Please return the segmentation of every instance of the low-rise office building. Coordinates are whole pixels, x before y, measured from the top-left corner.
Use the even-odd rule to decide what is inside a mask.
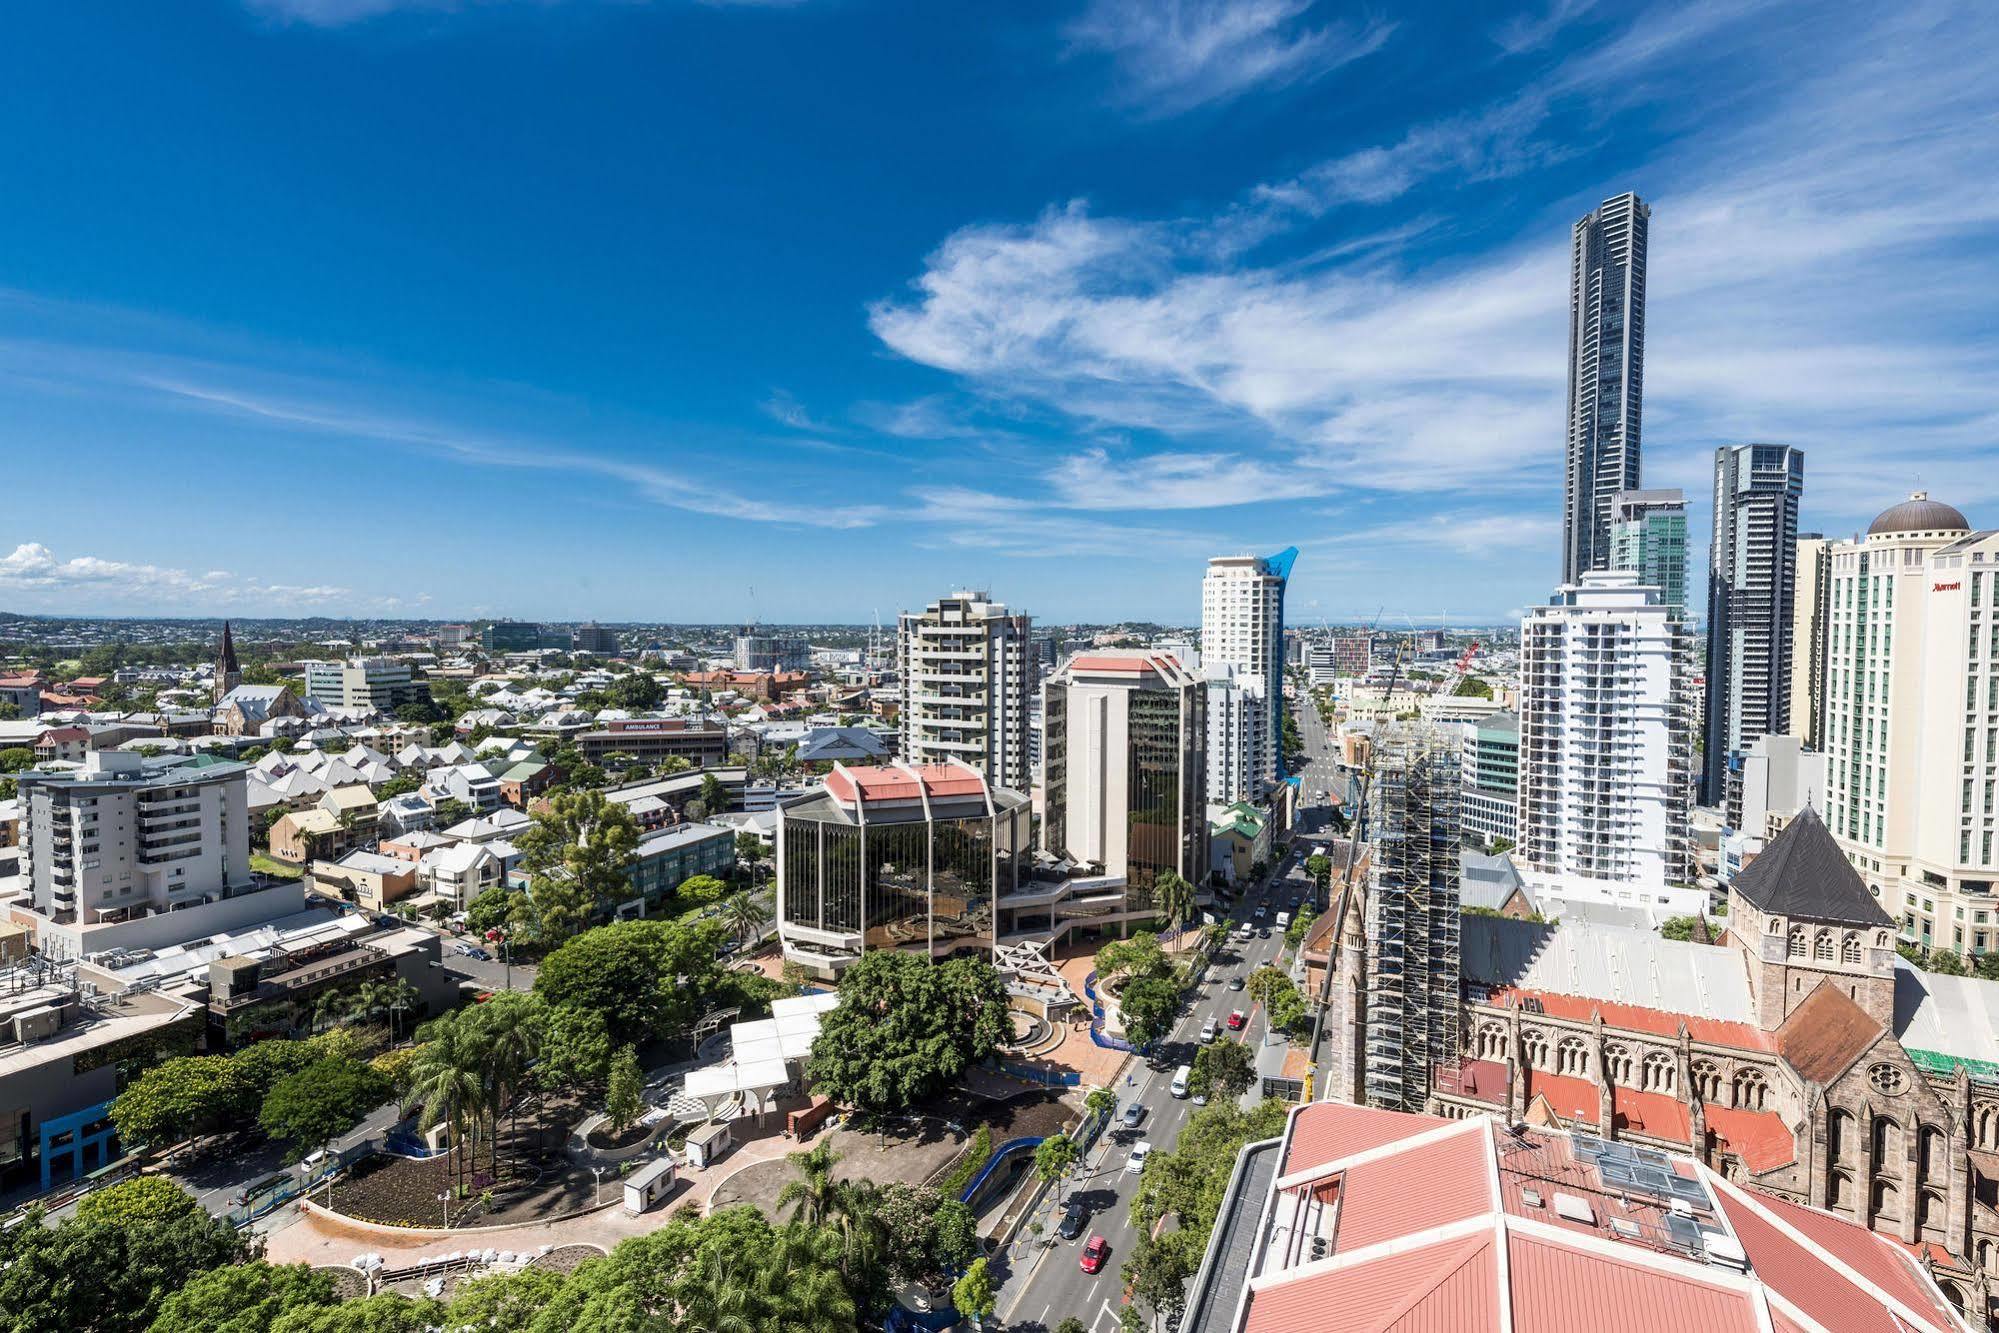
[[[727,727],[721,723],[687,718],[634,718],[609,720],[601,729],[583,732],[575,740],[582,757],[593,763],[602,763],[611,755],[628,756],[641,763],[656,764],[668,758],[681,757],[700,767],[725,763],[729,752]]]
[[[826,977],[871,948],[909,948],[940,958],[964,951],[990,954],[994,947],[997,898],[1015,892],[1030,875],[1031,820],[1027,796],[993,784],[968,764],[951,762],[924,766],[834,767],[823,788],[782,808],[778,847],[778,922],[785,958]]]
[[[661,901],[688,879],[701,874],[723,879],[733,872],[736,862],[734,829],[709,823],[682,823],[647,833],[639,841],[631,877],[636,899],[651,903]]]

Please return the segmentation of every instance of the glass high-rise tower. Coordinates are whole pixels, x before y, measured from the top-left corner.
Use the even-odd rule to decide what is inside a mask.
[[[1562,583],[1575,584],[1584,572],[1611,569],[1610,531],[1613,505],[1619,492],[1639,489],[1647,238],[1650,210],[1634,192],[1611,198],[1575,224],[1572,244],[1567,446]]]
[[[1789,732],[1791,662],[1797,574],[1796,547],[1804,462],[1801,450],[1789,446],[1754,444],[1719,448],[1716,454],[1712,544],[1709,570],[1706,681],[1706,726],[1702,770],[1702,800],[1709,805],[1722,802],[1729,759],[1765,735]]]

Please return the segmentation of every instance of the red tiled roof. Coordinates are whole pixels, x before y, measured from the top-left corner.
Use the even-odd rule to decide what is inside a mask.
[[[1617,1086],[1612,1093],[1617,1127],[1691,1147],[1690,1107],[1674,1096]]]
[[[1169,667],[1177,667],[1178,661],[1174,655],[1162,653],[1131,657],[1102,655],[1080,655],[1070,661],[1072,670],[1105,673],[1136,674],[1160,670],[1162,663]]]
[[[1510,1234],[1508,1251],[1514,1328],[1535,1333],[1654,1333],[1664,1327],[1679,1333],[1732,1333],[1759,1326],[1749,1292],[1708,1285],[1689,1272],[1667,1271],[1634,1259],[1629,1261],[1518,1233]]]
[[[37,745],[52,745],[72,741],[87,740],[90,733],[85,727],[72,725],[51,728],[43,732],[37,740]]]
[[[1296,1116],[1283,1169],[1286,1175],[1341,1159],[1450,1123],[1447,1118],[1340,1104],[1340,1115],[1314,1114],[1318,1107],[1330,1103],[1314,1103]]]
[[[30,672],[22,675],[6,676],[0,676],[0,687],[21,689],[38,687],[40,683],[39,672]]]
[[[1778,1289],[1809,1317],[1828,1328],[1847,1333],[1899,1333],[1900,1325],[1881,1305],[1854,1300],[1854,1288],[1842,1275],[1782,1232],[1756,1210],[1721,1190],[1719,1203],[1758,1276],[1767,1284]]]
[[[1552,1109],[1565,1119],[1583,1121],[1593,1125],[1599,1123],[1600,1101],[1597,1086],[1588,1079],[1547,1073],[1531,1070],[1526,1071],[1525,1096],[1530,1103],[1536,1095],[1545,1096]]]
[[[1796,1155],[1796,1141],[1793,1132],[1777,1112],[1747,1110],[1709,1103],[1704,1110],[1707,1126],[1724,1150],[1737,1154],[1752,1173],[1765,1172],[1793,1162]]]
[[[1537,999],[1550,1017],[1588,1023],[1600,1014],[1606,1026],[1645,1032],[1664,1037],[1676,1037],[1683,1023],[1695,1041],[1753,1050],[1775,1050],[1771,1036],[1752,1025],[1539,990],[1503,987],[1493,990],[1488,1002],[1498,1007],[1520,1007],[1521,1000]]]
[[[1335,1249],[1344,1253],[1491,1211],[1493,1206],[1486,1180],[1490,1148],[1484,1133],[1462,1133],[1346,1168],[1342,1174],[1342,1200],[1334,1241]]]
[[[1788,1224],[1831,1255],[1918,1312],[1943,1313],[1926,1291],[1927,1283],[1916,1270],[1914,1260],[1895,1243],[1853,1222],[1772,1196],[1757,1195],[1756,1203]],[[1732,1223],[1736,1223],[1740,1205],[1731,1197],[1723,1201]]]
[[[1296,1177],[1262,1213],[1273,1227],[1286,1227],[1308,1193],[1318,1213],[1294,1215],[1331,1243],[1326,1259],[1286,1258],[1281,1244],[1252,1283],[1245,1333],[1482,1333],[1509,1321],[1521,1333],[1745,1333],[1758,1328],[1759,1287],[1840,1333],[1938,1333],[1952,1327],[1939,1292],[1894,1243],[1841,1219],[1738,1190],[1684,1155],[1673,1159],[1676,1172],[1703,1181],[1751,1260],[1746,1275],[1704,1265],[1662,1244],[1665,1205],[1609,1188],[1564,1132],[1535,1130],[1499,1135],[1484,1118],[1458,1122],[1324,1102],[1302,1108],[1292,1119],[1283,1177]],[[1571,1194],[1591,1211],[1586,1220],[1558,1200]],[[1496,1171],[1501,1198],[1494,1203],[1488,1183]],[[1814,1245],[1837,1257],[1833,1264],[1816,1257]]]
[[[864,801],[916,800],[925,793],[932,799],[982,795],[986,789],[984,781],[976,771],[960,764],[915,766],[916,779],[912,778],[909,770],[888,766],[837,767],[826,779],[826,789],[835,799],[847,804]]]
[[[1458,1333],[1499,1327],[1497,1272],[1491,1231],[1482,1232],[1387,1256],[1313,1280],[1282,1284],[1254,1294],[1250,1304],[1244,1333],[1359,1333],[1363,1330],[1402,1333]]]
[[[1857,1061],[1883,1034],[1883,1025],[1863,1011],[1849,995],[1837,987],[1822,980],[1786,1018],[1776,1032],[1776,1047],[1795,1071],[1810,1082],[1828,1086]]]

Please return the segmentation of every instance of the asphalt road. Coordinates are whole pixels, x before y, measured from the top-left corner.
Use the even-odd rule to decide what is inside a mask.
[[[1131,1256],[1136,1238],[1129,1213],[1140,1176],[1126,1170],[1133,1146],[1144,1139],[1159,1153],[1171,1149],[1195,1108],[1191,1101],[1172,1098],[1169,1088],[1177,1066],[1191,1063],[1202,1025],[1211,1017],[1221,1026],[1233,1008],[1246,1010],[1246,1029],[1239,1035],[1223,1029],[1218,1041],[1239,1038],[1258,1044],[1269,1036],[1260,1008],[1250,1003],[1245,992],[1228,990],[1228,981],[1274,961],[1282,947],[1282,934],[1273,918],[1289,898],[1301,896],[1308,886],[1296,868],[1301,848],[1296,848],[1266,889],[1236,905],[1237,919],[1251,920],[1258,903],[1271,903],[1266,937],[1226,946],[1216,957],[1162,1049],[1149,1065],[1134,1060],[1127,1065],[1131,1081],[1119,1085],[1119,1117],[1133,1100],[1146,1109],[1145,1119],[1133,1130],[1117,1119],[1070,1181],[1063,1198],[1078,1198],[1091,1209],[1091,1218],[1080,1237],[1065,1241],[1054,1236],[1061,1208],[1045,1204],[1038,1217],[1048,1230],[1038,1258],[1026,1260],[999,1290],[999,1325],[1014,1332],[1051,1329],[1065,1317],[1073,1315],[1097,1333],[1113,1333],[1123,1298],[1122,1266]],[[1102,1269],[1094,1275],[1081,1272],[1080,1255],[1089,1237],[1106,1237],[1111,1248]],[[1245,1105],[1261,1096],[1254,1088],[1244,1097]]]

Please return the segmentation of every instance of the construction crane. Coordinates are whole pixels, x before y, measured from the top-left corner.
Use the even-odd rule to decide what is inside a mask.
[[[1481,647],[1481,642],[1473,641],[1460,656],[1455,667],[1455,673],[1460,681],[1468,673],[1472,660]]]

